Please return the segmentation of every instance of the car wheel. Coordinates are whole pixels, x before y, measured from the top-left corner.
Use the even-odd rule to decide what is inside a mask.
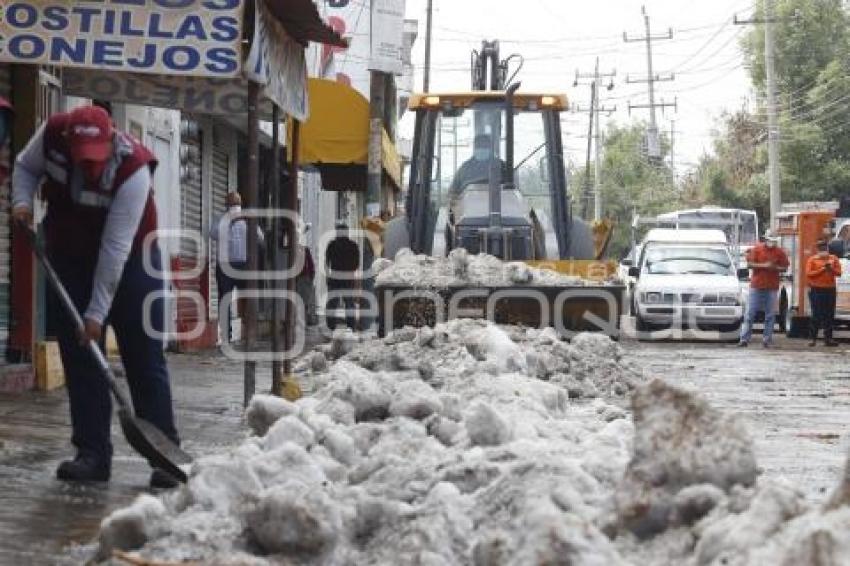
[[[742,325],[742,320],[732,324],[724,325],[718,329],[720,333],[725,334],[731,335],[724,340],[730,342],[736,342],[740,341],[740,336]]]
[[[640,341],[645,341],[649,339],[648,333],[652,331],[653,327],[638,314],[636,313],[634,317],[635,321],[635,329],[637,333],[637,339]]]

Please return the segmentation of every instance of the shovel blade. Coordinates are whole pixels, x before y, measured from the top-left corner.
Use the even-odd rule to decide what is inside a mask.
[[[191,463],[192,458],[155,426],[141,418],[133,416],[130,411],[121,409],[119,413],[119,420],[125,436],[129,444],[141,455],[146,458],[152,467],[159,468],[167,472],[182,483],[187,483],[188,477],[180,465]]]

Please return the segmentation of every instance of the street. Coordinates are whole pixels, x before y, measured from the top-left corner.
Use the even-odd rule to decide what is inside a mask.
[[[68,484],[55,480],[55,470],[59,463],[72,455],[67,397],[64,388],[48,393],[0,394],[0,501],[4,502],[0,509],[0,565],[26,564],[81,563],[69,549],[69,545],[89,543],[97,533],[100,521],[113,510],[127,505],[140,493],[147,491],[150,468],[125,442],[115,418],[112,430],[115,453],[110,484],[87,486]],[[213,453],[239,441],[244,435],[241,419],[242,389],[242,366],[214,354],[207,356],[171,356],[170,362],[177,424],[186,450],[193,455]],[[259,387],[267,385],[258,374]]]
[[[622,343],[629,356],[651,376],[662,377],[670,383],[700,391],[716,406],[744,417],[756,442],[758,460],[766,478],[786,477],[813,501],[822,501],[836,484],[850,446],[845,430],[850,414],[850,344],[844,342],[836,351],[810,350],[803,341],[789,341],[780,335],[777,349],[767,351],[758,346],[743,350],[724,344],[685,342],[640,343],[626,338]],[[139,493],[147,491],[148,467],[127,447],[116,424],[112,430],[116,453],[110,485],[91,487],[68,486],[53,479],[56,465],[70,454],[67,403],[63,389],[49,394],[29,393],[25,397],[0,395],[0,435],[4,440],[0,452],[0,532],[0,564],[78,563],[80,557],[71,546],[89,542],[96,536],[100,520],[110,512],[131,502]],[[214,356],[173,355],[170,359],[179,426],[187,451],[196,456],[220,451],[239,442],[247,432],[241,420],[242,365]],[[262,376],[258,389],[266,387]]]
[[[755,442],[758,461],[766,477],[785,476],[812,501],[822,501],[835,486],[845,464],[850,445],[847,427],[850,417],[850,344],[844,340],[836,350],[809,349],[805,340],[789,340],[780,335],[776,337],[777,348],[765,351],[755,339],[750,348],[742,349],[726,344],[669,342],[643,343],[624,341],[623,345],[650,377],[663,377],[667,382],[701,392],[715,407],[740,415],[749,425]]]

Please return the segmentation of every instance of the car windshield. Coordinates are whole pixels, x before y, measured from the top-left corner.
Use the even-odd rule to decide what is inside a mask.
[[[692,274],[721,275],[732,275],[732,265],[731,258],[727,250],[721,247],[681,246],[666,246],[653,246],[647,249],[644,259],[642,272],[648,274],[671,275],[688,275]]]

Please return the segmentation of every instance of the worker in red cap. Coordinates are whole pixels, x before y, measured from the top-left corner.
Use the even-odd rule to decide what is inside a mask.
[[[87,106],[50,117],[17,157],[13,175],[13,216],[18,222],[32,223],[33,199],[40,185],[48,206],[44,226],[48,256],[84,320],[85,329],[81,336],[70,319],[57,307],[48,310],[59,344],[67,381],[72,423],[72,442],[77,451],[75,459],[60,463],[56,477],[68,481],[108,481],[111,470],[111,399],[106,381],[100,378],[97,366],[84,346],[91,340],[101,342],[107,321],[114,329],[136,413],[156,426],[175,442],[179,442],[174,423],[169,377],[161,339],[164,325],[163,282],[160,250],[156,242],[157,218],[151,179],[157,163],[152,153],[136,140],[114,128],[110,115],[103,107]],[[163,470],[154,469],[151,478],[152,487],[172,487],[177,482]],[[148,297],[156,298],[146,306]]]

